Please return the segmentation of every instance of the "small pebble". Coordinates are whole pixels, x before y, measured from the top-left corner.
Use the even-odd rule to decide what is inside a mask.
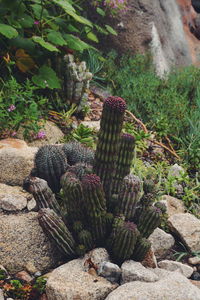
[[[200,281],[200,273],[198,272],[194,272],[191,277],[192,280]]]
[[[200,257],[196,256],[195,257],[191,257],[188,259],[188,263],[193,264],[191,265],[195,265],[200,264]]]

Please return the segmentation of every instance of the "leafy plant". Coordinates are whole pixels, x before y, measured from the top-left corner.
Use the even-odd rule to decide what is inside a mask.
[[[1,137],[8,136],[15,136],[18,129],[22,127],[24,130],[23,134],[26,139],[36,138],[39,131],[43,126],[40,120],[46,110],[48,106],[48,100],[43,97],[37,96],[36,92],[37,88],[28,80],[26,81],[24,85],[20,85],[13,77],[8,81],[3,83],[0,94],[0,121]]]
[[[94,140],[95,142],[94,135],[94,131],[90,128],[81,124],[71,133],[71,134],[74,140],[78,141],[90,147],[94,147]]]

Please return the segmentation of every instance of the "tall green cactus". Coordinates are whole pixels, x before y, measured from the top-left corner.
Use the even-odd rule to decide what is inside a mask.
[[[123,179],[126,176],[130,173],[131,164],[133,159],[134,153],[135,142],[135,138],[131,135],[129,134],[123,134],[121,137],[120,141],[120,145],[117,159],[116,163],[116,167],[112,185],[112,194],[118,194],[120,190]]]
[[[135,246],[134,252],[133,253],[131,257],[131,259],[135,260],[136,261],[142,261],[145,257],[148,251],[150,250],[151,246],[151,242],[149,241],[145,238],[138,238],[138,240]]]
[[[160,225],[161,221],[162,212],[159,208],[152,206],[143,211],[140,216],[138,224],[138,229],[143,237],[148,238],[155,229]]]
[[[89,225],[90,226],[93,238],[98,242],[96,243],[102,243],[106,233],[106,204],[104,192],[101,184],[100,179],[97,175],[93,174],[89,174],[84,176],[81,183],[82,183],[82,187],[84,200],[86,208],[86,213]]]
[[[98,140],[97,147],[95,154],[94,167],[94,173],[99,176],[103,185],[107,198],[111,196],[112,180],[115,172],[116,166],[116,162],[118,154],[120,139],[126,105],[125,101],[121,98],[117,97],[108,97],[105,101],[103,107],[102,115]]]
[[[36,154],[34,162],[35,166],[36,176],[46,180],[49,186],[52,190],[54,192],[59,192],[60,188],[60,178],[66,171],[68,167],[67,159],[66,158],[64,153],[60,147],[55,145],[45,145],[40,148]]]
[[[56,243],[58,247],[68,258],[72,258],[76,256],[76,252],[75,249],[76,245],[71,233],[69,231],[67,227],[60,217],[52,210],[48,208],[44,208],[39,211],[38,219],[41,226],[44,230]]]

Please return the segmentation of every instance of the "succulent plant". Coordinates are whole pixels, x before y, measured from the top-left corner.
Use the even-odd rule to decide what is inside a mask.
[[[119,151],[116,163],[116,167],[114,176],[112,184],[112,194],[118,194],[120,190],[122,182],[125,176],[129,174],[130,172],[131,165],[133,158],[134,154],[135,140],[134,136],[133,136],[129,134],[123,134],[121,137]]]
[[[76,256],[77,255],[75,249],[76,245],[72,235],[69,231],[67,227],[60,217],[52,210],[48,208],[44,208],[39,211],[38,219],[41,226],[44,230],[56,243],[58,247],[67,257],[71,257],[72,258]]]
[[[118,207],[117,212],[118,214],[122,214],[124,215],[126,220],[133,220],[137,204],[140,199],[141,195],[141,191],[142,183],[139,177],[132,175],[134,174],[130,174],[125,177],[124,177],[120,192],[118,198]]]
[[[78,163],[84,163],[92,165],[94,160],[94,152],[93,150],[82,145],[81,143],[77,142],[71,142],[64,144],[62,147],[63,152],[64,152],[67,159],[69,165],[74,165]]]
[[[112,183],[112,179],[115,173],[117,157],[119,148],[120,140],[121,133],[126,105],[125,101],[121,98],[112,96],[106,99],[103,106],[102,116],[100,124],[100,129],[98,139],[97,148],[95,153],[94,166],[94,173],[99,176],[103,185],[107,198],[111,196]]]
[[[36,154],[34,162],[35,166],[35,168],[36,176],[46,180],[49,186],[52,190],[54,192],[59,192],[60,188],[60,178],[66,171],[68,167],[67,159],[66,158],[64,153],[60,147],[55,145],[45,145],[40,148]]]
[[[139,261],[143,259],[150,247],[150,243],[147,239],[156,227],[160,225],[162,215],[166,211],[161,203],[153,204],[155,197],[155,183],[148,177],[144,182],[144,196],[142,189],[142,184],[139,178],[129,173],[132,160],[135,140],[133,136],[121,133],[126,105],[124,99],[117,97],[108,97],[104,103],[96,153],[77,142],[73,142],[59,146],[45,146],[40,148],[35,158],[35,168],[32,172],[32,176],[25,180],[25,186],[34,196],[40,208],[39,221],[44,230],[50,235],[68,258],[83,254],[95,246],[107,246],[114,260],[120,263],[131,258]],[[58,204],[48,185],[57,193],[62,186],[61,195],[61,200]],[[38,176],[44,179],[33,178],[33,174]],[[51,209],[42,207],[50,207]]]

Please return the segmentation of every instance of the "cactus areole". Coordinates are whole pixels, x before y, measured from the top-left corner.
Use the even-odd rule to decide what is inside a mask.
[[[98,246],[107,247],[113,261],[120,264],[127,259],[143,260],[151,245],[147,238],[160,223],[164,210],[160,203],[154,206],[152,202],[154,183],[146,181],[143,189],[141,179],[130,172],[135,142],[134,136],[122,133],[122,129],[126,107],[125,100],[119,97],[108,97],[104,102],[97,145],[95,153],[79,144],[73,143],[57,146],[50,145],[40,148],[35,158],[34,170],[24,182],[24,187],[32,193],[38,204],[39,210],[39,221],[43,229],[65,255],[69,259],[83,255],[87,251]]]

